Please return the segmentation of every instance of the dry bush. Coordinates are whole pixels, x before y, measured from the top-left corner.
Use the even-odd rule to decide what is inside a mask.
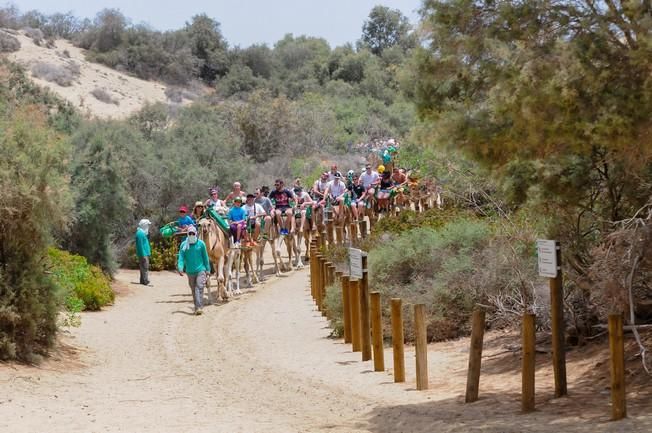
[[[56,65],[43,62],[38,62],[32,66],[31,71],[34,76],[50,82],[54,82],[61,86],[66,87],[71,86],[74,80],[79,76],[80,72],[79,65],[73,62],[71,62],[65,65]]]
[[[44,38],[44,34],[43,33],[40,29],[28,27],[25,27],[23,30],[25,35],[29,38],[33,40],[33,41],[36,45],[40,46]]]
[[[14,52],[20,49],[21,45],[18,39],[4,32],[0,32],[0,52]]]
[[[182,103],[184,99],[187,100],[193,101],[199,98],[201,92],[196,88],[192,89],[185,87],[172,86],[168,86],[165,91],[165,94],[168,100],[174,103],[178,104]]]
[[[113,98],[105,89],[99,88],[95,88],[92,92],[91,90],[91,95],[93,96],[100,101],[108,104],[112,104],[119,105],[119,101]]]

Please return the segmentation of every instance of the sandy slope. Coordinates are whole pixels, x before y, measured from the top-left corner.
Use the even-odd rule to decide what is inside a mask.
[[[64,339],[63,350],[39,368],[0,364],[0,432],[359,432],[547,432],[652,431],[650,402],[630,407],[630,419],[617,423],[608,423],[608,393],[588,387],[581,379],[596,365],[570,354],[570,399],[550,400],[551,384],[549,369],[538,368],[538,411],[528,415],[519,414],[518,356],[495,357],[487,350],[481,389],[482,400],[469,406],[462,403],[467,352],[465,340],[431,345],[429,355],[431,389],[423,392],[414,391],[413,351],[406,351],[408,384],[394,384],[391,375],[391,351],[386,350],[386,372],[373,374],[371,362],[360,363],[360,356],[339,340],[330,340],[326,322],[315,310],[309,295],[307,271],[295,272],[269,282],[227,304],[207,308],[204,316],[190,316],[191,300],[184,278],[172,273],[153,273],[154,288],[128,284],[137,280],[137,272],[123,271],[118,276],[119,288],[129,287],[129,293],[118,298],[116,305],[102,312],[83,314],[83,326]],[[502,335],[492,335],[489,342],[499,351]]]
[[[62,66],[69,62],[75,62],[80,67],[80,75],[71,86],[66,87],[31,76],[38,85],[49,88],[61,97],[69,101],[83,112],[101,118],[109,118],[120,119],[128,116],[142,107],[145,103],[166,102],[165,90],[166,86],[158,82],[142,80],[122,73],[102,65],[86,61],[82,50],[74,46],[66,40],[56,40],[56,48],[48,48],[44,46],[38,46],[21,31],[14,35],[21,42],[21,50],[7,55],[9,59],[23,66],[29,71],[34,63],[43,62],[52,65]],[[102,102],[90,94],[96,88],[105,89],[118,104]],[[69,53],[69,58],[63,55],[64,50]]]

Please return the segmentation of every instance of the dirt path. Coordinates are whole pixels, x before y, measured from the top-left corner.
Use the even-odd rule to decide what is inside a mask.
[[[386,373],[372,373],[372,363],[362,363],[341,340],[331,340],[326,321],[315,311],[309,295],[307,271],[299,271],[274,279],[227,304],[207,307],[203,316],[191,316],[191,298],[184,279],[172,273],[153,273],[153,287],[130,285],[131,293],[118,298],[116,305],[102,312],[83,314],[83,325],[64,338],[64,350],[39,368],[0,365],[0,432],[379,432],[489,432],[562,431],[588,432],[652,431],[651,407],[632,407],[628,421],[608,424],[608,393],[585,392],[581,386],[572,388],[570,399],[550,400],[549,372],[538,370],[538,412],[520,416],[518,370],[512,364],[488,358],[481,386],[482,400],[470,406],[462,403],[467,352],[465,341],[436,344],[429,349],[430,391],[414,392],[413,352],[406,351],[408,384],[394,384],[391,375],[391,351],[386,351]],[[577,359],[571,379],[577,382],[594,364]],[[137,273],[124,270],[117,278],[124,283],[137,280]]]

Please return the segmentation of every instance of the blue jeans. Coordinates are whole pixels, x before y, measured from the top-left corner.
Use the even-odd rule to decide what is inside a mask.
[[[207,272],[202,271],[197,274],[187,274],[189,286],[190,286],[193,297],[194,304],[195,308],[203,308],[203,294],[207,279]]]

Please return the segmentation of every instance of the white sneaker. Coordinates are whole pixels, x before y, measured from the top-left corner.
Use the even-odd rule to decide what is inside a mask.
[[[203,309],[200,307],[195,310],[195,315],[202,315],[203,313]]]

